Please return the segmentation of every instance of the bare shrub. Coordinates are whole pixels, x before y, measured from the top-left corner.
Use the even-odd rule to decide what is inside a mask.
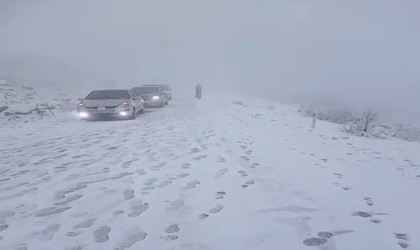
[[[377,113],[370,109],[365,111],[361,117],[357,118],[350,122],[342,126],[342,131],[359,136],[362,136],[378,138],[387,138],[386,128],[382,126],[377,126],[376,122],[377,118]]]
[[[342,109],[332,109],[322,108],[311,106],[303,106],[305,107],[301,107],[300,112],[302,112],[304,116],[309,117],[314,117],[315,113],[318,120],[326,121],[335,123],[340,124],[345,124],[350,122],[356,119],[353,114],[353,113],[348,110]]]

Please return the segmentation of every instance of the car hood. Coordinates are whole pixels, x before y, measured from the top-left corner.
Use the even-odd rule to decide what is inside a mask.
[[[94,99],[92,100],[83,100],[81,103],[88,107],[109,106],[116,106],[124,102],[128,102],[128,100],[126,99]]]

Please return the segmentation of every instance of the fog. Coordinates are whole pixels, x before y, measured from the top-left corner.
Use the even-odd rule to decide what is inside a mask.
[[[68,90],[87,91],[93,88],[110,88],[112,80],[121,88],[143,83],[170,83],[174,88],[190,90],[195,84],[200,83],[207,89],[217,89],[248,94],[280,100],[313,97],[333,98],[350,104],[376,105],[396,114],[420,117],[420,45],[420,2],[416,0],[397,1],[379,0],[364,1],[232,0],[191,1],[183,0],[88,0],[59,1],[55,0],[0,0],[0,75],[13,75],[31,82]]]

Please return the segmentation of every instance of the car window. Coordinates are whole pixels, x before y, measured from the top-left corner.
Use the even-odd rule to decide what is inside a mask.
[[[93,91],[85,98],[86,100],[103,99],[129,99],[130,97],[129,93],[125,90],[101,90],[99,91]]]
[[[137,98],[137,94],[136,94],[132,91],[128,91],[129,95],[130,95],[131,99],[136,99]]]
[[[138,88],[133,88],[133,91],[137,93],[138,94],[150,94],[159,93],[160,91],[159,87],[136,87]]]

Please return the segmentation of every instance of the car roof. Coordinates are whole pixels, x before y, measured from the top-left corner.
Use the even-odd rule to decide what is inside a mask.
[[[100,90],[93,90],[90,92],[94,92],[109,91],[130,91],[127,89],[102,89]]]
[[[131,88],[131,90],[135,90],[138,89],[151,87],[152,88],[159,88],[163,86],[149,85],[144,85],[140,86]]]
[[[167,84],[148,84],[144,85],[141,86],[158,86],[165,87],[169,87],[169,85]]]

